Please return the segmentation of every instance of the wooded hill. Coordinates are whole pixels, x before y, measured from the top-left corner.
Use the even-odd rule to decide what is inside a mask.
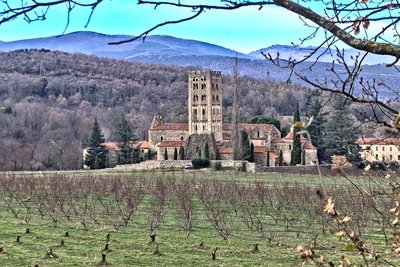
[[[0,54],[0,147],[0,170],[74,169],[82,167],[82,149],[86,144],[91,127],[96,116],[107,140],[114,140],[115,128],[121,114],[125,114],[132,125],[138,138],[145,139],[152,117],[157,114],[164,116],[166,121],[181,122],[187,121],[187,73],[193,69],[140,63],[75,54],[45,50],[19,50]],[[280,115],[293,115],[296,99],[303,100],[307,91],[298,86],[277,82],[241,77],[239,83],[241,91],[241,120],[246,121],[254,115],[270,115],[276,117]],[[224,121],[230,121],[230,107],[232,103],[233,79],[223,75],[222,80],[224,92]]]

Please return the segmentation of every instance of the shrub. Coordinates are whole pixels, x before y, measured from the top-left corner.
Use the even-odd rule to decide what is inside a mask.
[[[206,158],[198,157],[193,159],[192,158],[192,163],[195,169],[204,168],[209,166],[210,164],[210,160]]]
[[[214,168],[216,170],[221,170],[222,169],[222,165],[221,162],[216,162]]]

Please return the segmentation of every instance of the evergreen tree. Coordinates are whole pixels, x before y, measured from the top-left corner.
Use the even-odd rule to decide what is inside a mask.
[[[355,142],[357,138],[358,131],[354,126],[354,119],[353,119],[350,107],[350,101],[341,96],[336,95],[334,99],[331,115],[325,125],[325,135],[323,139],[322,149],[324,150],[323,160],[326,162],[331,162],[331,156],[336,155],[344,155],[352,164],[357,164],[361,162],[360,153],[360,147]]]
[[[185,156],[184,155],[184,150],[183,146],[180,146],[179,152],[180,160],[184,160]]]
[[[178,159],[178,152],[176,147],[175,146],[174,151],[173,159],[176,160]]]
[[[151,160],[152,158],[152,153],[151,148],[149,148],[147,154],[146,158],[148,159],[146,160]]]
[[[283,152],[284,151],[280,150],[278,161],[278,166],[283,166]]]
[[[168,152],[166,147],[165,146],[164,153],[164,160],[168,160]]]
[[[301,128],[300,115],[299,106],[299,102],[297,101],[296,105],[296,109],[294,115],[293,139],[293,145],[291,153],[291,158],[290,165],[294,166],[301,163],[301,150],[302,152],[301,145],[300,134],[297,133],[300,132]]]
[[[324,125],[326,121],[326,116],[322,111],[323,107],[322,100],[319,95],[320,95],[318,91],[315,91],[310,97],[308,106],[309,110],[308,112],[310,117],[312,117],[312,121],[309,125],[307,129],[311,139],[312,144],[317,147],[317,155],[319,163],[321,163],[323,158],[323,153],[324,151],[322,147],[323,141],[324,129]]]
[[[215,156],[215,160],[221,160],[221,157],[220,152],[218,147],[217,147]]]
[[[209,148],[208,142],[206,142],[204,152],[206,160],[207,159],[211,158],[210,157]]]
[[[244,160],[248,160],[250,157],[250,142],[249,137],[246,131],[242,130],[241,131],[241,140],[240,138],[241,144],[241,159]]]
[[[302,152],[301,156],[302,156],[301,160],[301,164],[304,165],[306,164],[306,159],[305,155],[306,157],[305,151],[303,148]]]
[[[134,152],[131,146],[131,142],[135,140],[135,136],[134,135],[131,127],[130,124],[124,115],[122,115],[117,127],[117,134],[116,138],[118,143],[119,150],[117,154],[118,158],[118,164],[129,164],[133,162],[137,162],[137,161],[133,156],[133,152]]]
[[[91,135],[89,142],[89,146],[87,154],[85,158],[85,165],[89,167],[91,169],[97,169],[106,168],[107,166],[107,149],[102,145],[101,144],[105,142],[101,129],[97,121],[97,119],[95,119],[94,123],[92,128]]]
[[[253,162],[255,161],[254,156],[254,146],[253,142],[251,142],[250,151],[250,153],[249,162]]]
[[[269,151],[265,152],[267,153],[266,164],[267,167],[271,166],[270,165],[270,152]]]

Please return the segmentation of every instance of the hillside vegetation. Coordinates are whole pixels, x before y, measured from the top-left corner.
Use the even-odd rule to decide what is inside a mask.
[[[187,121],[187,73],[194,68],[183,68],[148,64],[101,58],[79,54],[71,54],[46,50],[19,50],[14,52],[0,53],[0,142],[2,149],[0,153],[1,170],[73,169],[81,167],[82,157],[81,149],[86,145],[91,126],[96,116],[107,140],[113,140],[115,127],[120,114],[124,113],[132,124],[138,139],[144,139],[153,116],[157,114],[164,116],[166,121],[183,122]],[[241,118],[244,122],[251,116],[264,114],[276,116],[292,114],[295,101],[304,97],[305,90],[297,86],[270,81],[264,81],[243,77],[240,80],[241,95]],[[224,120],[229,122],[233,81],[231,77],[223,76],[222,81],[224,88]]]

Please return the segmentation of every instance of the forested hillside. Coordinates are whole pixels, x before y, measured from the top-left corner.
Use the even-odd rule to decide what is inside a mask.
[[[145,139],[153,115],[163,115],[166,121],[187,122],[187,72],[194,69],[139,63],[101,58],[79,54],[71,54],[46,50],[19,50],[7,53],[0,53],[0,127],[0,170],[51,169],[73,169],[81,167],[82,155],[82,147],[86,145],[93,121],[97,117],[107,141],[113,140],[116,124],[120,115],[124,113],[132,124],[138,139]],[[304,88],[271,81],[263,81],[241,76],[239,85],[241,89],[241,119],[245,122],[250,116],[263,114],[275,116],[292,114],[296,99],[304,99],[305,92]],[[233,80],[225,75],[222,80],[224,91],[223,105],[225,121],[229,121]]]

